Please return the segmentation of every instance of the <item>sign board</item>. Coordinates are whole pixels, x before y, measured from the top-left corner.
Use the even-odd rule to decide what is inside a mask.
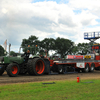
[[[92,50],[96,50],[100,49],[100,46],[92,46]]]
[[[77,62],[76,67],[81,68],[85,68],[85,63],[78,63]]]
[[[84,59],[84,56],[82,55],[67,55],[67,59]]]

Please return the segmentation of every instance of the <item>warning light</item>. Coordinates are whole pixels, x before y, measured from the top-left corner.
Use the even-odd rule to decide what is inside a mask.
[[[36,46],[37,48],[37,45]]]
[[[27,46],[30,47],[30,45]]]

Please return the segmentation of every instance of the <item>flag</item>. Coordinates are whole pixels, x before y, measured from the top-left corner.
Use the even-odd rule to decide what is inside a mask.
[[[7,50],[7,39],[6,39],[3,45],[4,45],[4,49]]]

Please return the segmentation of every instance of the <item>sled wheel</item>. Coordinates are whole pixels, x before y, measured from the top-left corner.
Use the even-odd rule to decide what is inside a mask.
[[[87,73],[88,71],[89,73],[89,64],[86,64],[85,69],[84,67],[83,72]]]
[[[45,63],[43,59],[41,58],[34,58],[36,59],[32,59],[28,61],[28,73],[31,75],[40,75],[44,74],[45,67]]]
[[[8,65],[7,68],[7,74],[11,77],[16,77],[19,73],[19,68],[18,64],[14,63],[12,63]]]
[[[64,73],[63,66],[62,65],[58,65],[58,72],[59,74],[63,74]]]
[[[80,73],[81,70],[78,68],[74,70],[77,72]]]
[[[95,66],[95,65],[96,64],[92,63],[89,71],[92,72],[94,72]]]

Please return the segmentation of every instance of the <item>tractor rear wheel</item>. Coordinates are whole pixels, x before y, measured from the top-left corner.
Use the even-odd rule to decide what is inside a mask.
[[[11,77],[16,77],[19,73],[19,65],[15,63],[12,63],[8,65],[6,70],[8,75]]]
[[[31,59],[28,61],[28,65],[27,68],[28,66],[27,70],[28,68],[28,73],[31,75],[40,75],[44,74],[45,68],[45,61],[41,58],[34,58],[36,59]]]
[[[5,66],[4,65],[0,65],[0,75],[2,75],[3,74],[5,70]]]
[[[27,72],[27,64],[24,64],[20,66],[19,76],[20,75],[25,75]]]
[[[19,75],[25,75],[27,73],[27,69],[20,69]]]

